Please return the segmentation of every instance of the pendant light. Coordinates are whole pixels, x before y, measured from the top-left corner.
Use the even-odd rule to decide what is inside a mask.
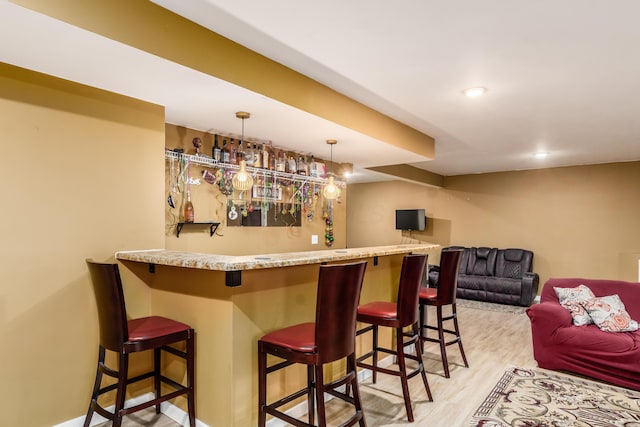
[[[253,185],[253,179],[250,174],[246,170],[246,160],[242,159],[240,162],[240,169],[238,173],[236,173],[232,179],[232,184],[234,189],[240,191],[247,191],[251,189]],[[250,118],[250,113],[240,111],[242,112],[236,112],[236,117],[242,119],[242,129],[241,144],[244,145],[244,120]]]
[[[328,182],[325,186],[323,190],[323,195],[326,200],[334,200],[338,198],[340,194],[340,190],[338,186],[334,182],[334,175],[330,171],[328,178]],[[330,162],[330,166],[333,170],[333,164],[332,155],[333,145],[337,144],[337,140],[327,140],[326,142],[330,145],[331,149]]]

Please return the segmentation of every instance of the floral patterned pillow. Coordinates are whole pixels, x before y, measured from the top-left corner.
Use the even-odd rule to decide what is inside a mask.
[[[580,285],[575,288],[566,288],[554,287],[554,290],[559,299],[560,304],[565,308],[570,311],[575,325],[580,326],[594,323],[589,314],[581,304],[582,302],[595,298],[595,296],[591,290],[585,285]]]
[[[637,321],[632,320],[619,296],[616,294],[608,296],[596,298],[582,302],[582,305],[589,314],[594,322],[601,330],[609,332],[637,331],[639,326]]]

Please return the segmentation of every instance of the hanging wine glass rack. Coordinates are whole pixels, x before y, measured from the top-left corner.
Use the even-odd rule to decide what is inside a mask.
[[[211,168],[228,170],[233,171],[239,171],[240,167],[238,164],[226,163],[220,162],[208,156],[188,154],[167,149],[165,149],[165,159],[169,160],[173,160],[186,163],[187,161],[192,165],[198,165]],[[272,178],[281,181],[286,181],[297,184],[302,184],[309,183],[324,186],[328,183],[328,179],[276,171],[268,169],[258,168],[247,166],[246,170],[254,177]],[[343,189],[346,185],[345,181],[337,180],[336,179],[335,184]]]

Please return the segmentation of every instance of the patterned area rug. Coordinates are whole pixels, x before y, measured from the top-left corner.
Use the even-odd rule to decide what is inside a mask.
[[[527,307],[516,306],[504,304],[491,303],[487,302],[472,300],[463,299],[457,298],[456,302],[458,307],[466,307],[476,309],[517,314],[524,314]]]
[[[546,370],[512,368],[506,372],[473,416],[469,425],[481,427],[640,427],[640,392],[633,391]]]

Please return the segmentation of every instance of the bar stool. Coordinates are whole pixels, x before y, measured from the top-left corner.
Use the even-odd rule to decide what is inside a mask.
[[[421,332],[425,329],[430,330],[434,330],[438,332],[438,338],[429,338],[425,334],[421,336],[421,343],[423,346],[424,341],[439,343],[442,361],[446,378],[450,377],[449,367],[446,352],[446,346],[453,344],[458,343],[460,351],[465,367],[469,367],[464,351],[458,325],[456,306],[456,299],[458,272],[461,256],[463,249],[451,249],[453,250],[442,251],[441,256],[439,284],[437,288],[421,288],[419,300],[420,308],[420,328]],[[435,306],[437,313],[437,326],[430,326],[426,324],[425,311],[425,306]],[[442,307],[447,305],[451,305],[451,315],[447,316],[443,316]],[[443,322],[453,320],[453,330],[443,328]],[[455,336],[451,341],[446,341],[445,337],[445,333]]]
[[[277,417],[295,426],[314,426],[314,392],[317,405],[318,423],[320,427],[326,426],[324,394],[328,393],[353,405],[356,413],[342,426],[350,426],[358,423],[362,427],[366,425],[359,394],[355,361],[355,345],[356,313],[366,265],[366,261],[357,263],[334,265],[321,265],[319,273],[315,323],[304,323],[274,331],[263,336],[258,342],[258,355],[259,387],[258,394],[259,418],[258,427],[265,427],[267,414]],[[267,375],[295,363],[307,364],[307,387],[270,404],[266,403]],[[279,407],[307,394],[309,423],[302,422],[278,410]],[[323,365],[335,361],[346,358],[346,371],[344,376],[327,384],[324,383]],[[267,354],[276,356],[285,360],[267,368]],[[337,390],[340,386],[350,386],[354,391],[353,398]]]
[[[421,374],[429,401],[433,401],[423,364],[421,347],[419,343],[418,315],[418,294],[426,265],[427,255],[415,255],[404,256],[400,278],[397,303],[382,301],[373,302],[359,306],[357,321],[370,324],[356,332],[358,336],[372,330],[372,350],[356,359],[357,366],[372,370],[372,381],[376,383],[376,372],[400,376],[406,410],[409,423],[414,421],[408,385],[408,378]],[[396,351],[378,346],[378,330],[379,326],[395,328],[396,337]],[[378,351],[397,356],[399,371],[382,368],[377,365],[378,359]],[[417,361],[418,366],[414,371],[407,373],[405,358]],[[416,355],[405,353],[405,346],[415,345]],[[362,361],[372,357],[372,364],[367,364]],[[408,332],[403,331],[408,325],[412,329]]]
[[[194,364],[194,329],[187,325],[164,317],[154,316],[127,320],[124,297],[118,264],[102,263],[87,260],[97,304],[100,330],[100,340],[97,371],[90,404],[83,427],[89,427],[94,411],[113,422],[113,427],[120,427],[124,416],[155,405],[156,413],[160,413],[160,403],[184,394],[188,401],[189,426],[195,427]],[[161,349],[186,359],[187,382],[186,386],[161,375]],[[128,408],[124,408],[125,397],[127,385],[148,378],[154,378],[155,398],[147,402]],[[129,379],[128,374],[129,353],[154,350],[154,370]],[[117,389],[114,413],[109,412],[97,403],[98,396]],[[113,369],[105,365],[106,349],[118,353],[118,369]],[[101,388],[102,374],[115,378],[118,382]],[[161,382],[169,385],[177,390],[165,395],[161,395]],[[181,351],[168,345],[182,341],[186,341],[186,351]]]

